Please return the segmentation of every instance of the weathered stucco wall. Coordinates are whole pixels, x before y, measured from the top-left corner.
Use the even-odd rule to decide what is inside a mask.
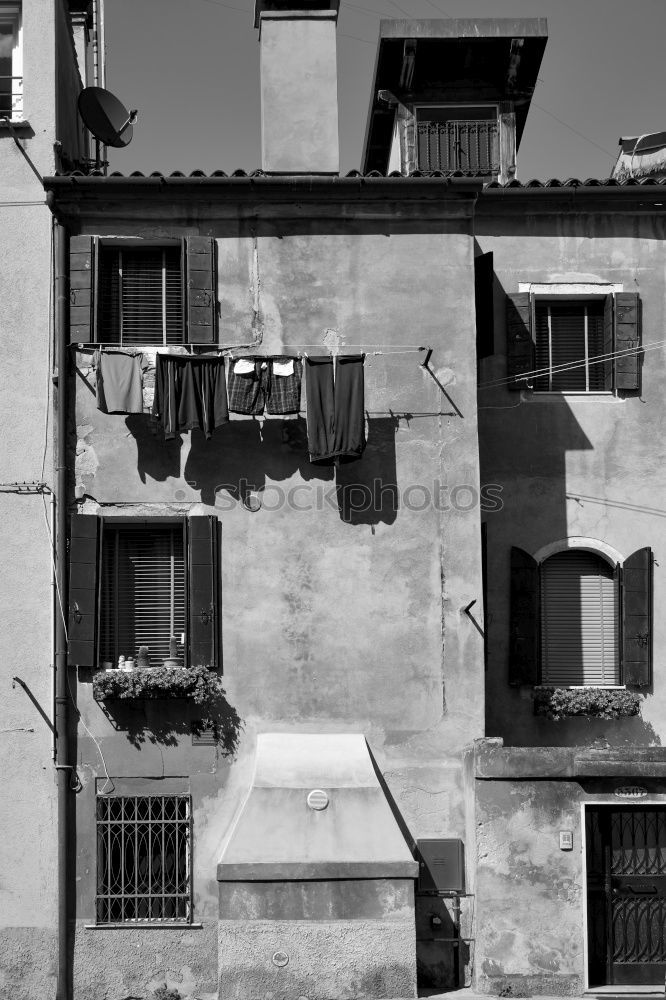
[[[54,993],[56,893],[56,793],[49,720],[53,718],[51,618],[52,597],[49,533],[52,514],[49,495],[3,492],[0,496],[0,549],[4,558],[0,588],[0,661],[3,665],[3,695],[0,710],[0,756],[2,763],[4,806],[0,812],[0,993],[24,1000]],[[0,401],[2,482],[52,482],[50,301],[51,219],[41,186],[6,129],[0,130],[0,176],[3,202],[0,223],[0,287],[2,291],[2,334],[3,362]],[[53,4],[46,2],[23,4],[24,115],[32,125],[19,131],[27,151],[43,174],[53,169],[54,111]],[[26,686],[11,682],[16,675]]]
[[[477,864],[475,890],[476,928],[474,981],[478,991],[497,995],[510,989],[513,995],[578,995],[588,988],[586,906],[586,850],[584,830],[586,808],[600,807],[617,808],[633,804],[616,793],[638,776],[644,795],[637,807],[666,804],[663,749],[630,751],[557,748],[503,748],[501,739],[478,740],[465,756],[468,773],[474,772]],[[560,831],[572,834],[571,850],[560,844]]]
[[[521,219],[493,218],[490,212],[476,220],[479,249],[495,254],[495,354],[481,363],[479,402],[482,482],[501,485],[502,510],[488,514],[488,615],[487,733],[514,744],[661,743],[666,735],[666,660],[666,621],[659,610],[663,605],[665,580],[660,564],[665,538],[663,502],[666,479],[664,456],[664,398],[666,378],[663,349],[648,350],[644,356],[641,393],[626,396],[520,393],[501,388],[483,389],[483,384],[506,375],[505,293],[517,292],[519,282],[583,281],[587,278],[623,284],[625,291],[638,291],[642,304],[642,336],[644,345],[663,340],[666,306],[664,223],[658,216],[624,214],[617,205],[615,211],[593,215],[527,215]],[[531,689],[511,689],[508,684],[509,549],[514,544],[532,553],[569,535],[602,540],[625,556],[646,545],[654,550],[654,683],[643,704],[642,717],[613,722],[581,719],[553,722],[533,716]]]
[[[218,235],[221,344],[258,342],[257,353],[366,351],[365,405],[368,412],[368,447],[362,460],[335,471],[309,464],[304,420],[234,418],[207,442],[195,431],[168,445],[161,441],[148,417],[107,416],[96,409],[90,351],[78,351],[76,385],[77,481],[85,492],[82,510],[110,514],[217,514],[222,524],[222,602],[223,670],[228,699],[245,723],[235,762],[217,760],[214,749],[191,746],[189,715],[181,706],[162,707],[157,737],[151,736],[151,706],[139,706],[108,718],[91,697],[90,675],[80,677],[79,706],[86,724],[97,737],[111,777],[188,775],[194,810],[194,916],[209,930],[217,908],[216,866],[228,827],[249,786],[256,734],[265,731],[364,732],[410,836],[466,836],[460,749],[483,729],[482,639],[462,608],[481,597],[476,433],[472,241],[465,222],[322,222],[270,223],[257,235],[234,222]],[[94,779],[104,782],[99,753],[82,730],[78,736],[85,789],[78,798],[78,935],[93,937],[97,964],[113,978],[119,960],[113,931],[84,930],[94,914]],[[370,510],[355,509],[353,487],[374,491],[380,501]],[[156,235],[154,226],[109,223],[108,233]],[[450,398],[419,365],[421,345],[434,347],[431,365]],[[167,959],[174,974],[189,962],[175,937]],[[248,488],[262,496],[263,508],[251,514],[239,499]],[[77,997],[92,999],[91,988],[80,975]],[[197,989],[217,965],[217,953],[211,949],[210,964]],[[395,979],[375,986],[386,991],[398,986]],[[144,975],[126,985],[145,989]],[[159,235],[181,235],[161,224]]]
[[[51,502],[48,490],[46,494],[4,493],[0,496],[2,575],[0,586],[0,660],[3,665],[3,695],[0,710],[0,755],[2,762],[4,808],[0,812],[0,994],[23,1000],[54,996],[56,972],[57,844],[56,782],[52,755],[53,739],[48,722],[53,719],[52,574],[50,551]],[[43,482],[53,488],[52,279],[52,217],[46,205],[44,189],[5,128],[0,129],[0,177],[3,201],[0,222],[0,273],[3,361],[0,406],[2,483]],[[56,69],[56,31],[66,35],[65,4],[42,0],[22,4],[24,118],[30,123],[16,128],[23,147],[42,176],[53,173],[55,165],[56,100],[67,106],[70,119],[76,119],[76,91],[68,92],[71,76]],[[11,682],[16,675],[26,687]]]

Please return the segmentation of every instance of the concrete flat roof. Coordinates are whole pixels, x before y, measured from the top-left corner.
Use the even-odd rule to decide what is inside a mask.
[[[405,19],[401,20],[385,19],[380,22],[379,38],[421,38],[444,39],[523,37],[548,37],[547,18],[443,18],[441,19]]]

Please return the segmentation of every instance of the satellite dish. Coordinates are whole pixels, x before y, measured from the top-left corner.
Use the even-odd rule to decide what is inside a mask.
[[[78,111],[85,125],[95,138],[104,145],[119,148],[127,147],[133,135],[133,126],[138,118],[138,110],[128,111],[120,101],[109,91],[99,87],[87,87],[80,92],[78,99]]]

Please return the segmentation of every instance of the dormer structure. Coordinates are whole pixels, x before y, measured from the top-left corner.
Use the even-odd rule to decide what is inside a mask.
[[[515,176],[517,151],[529,109],[547,39],[546,19],[494,19],[382,20],[363,158],[363,171],[400,172],[406,176],[416,170],[455,172],[508,182]]]

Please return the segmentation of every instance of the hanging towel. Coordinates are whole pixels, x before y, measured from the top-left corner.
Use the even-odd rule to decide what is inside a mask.
[[[155,394],[152,412],[163,428],[166,438],[173,438],[177,433],[197,428],[201,429],[208,440],[216,428],[229,420],[226,388],[224,358],[217,355],[182,356],[158,354],[156,360]]]
[[[143,413],[142,355],[122,352],[101,352],[97,366],[96,391],[98,409],[106,413]]]
[[[262,415],[265,409],[271,415],[282,415],[296,413],[300,410],[302,367],[300,360],[292,357],[288,358],[252,357],[235,360],[229,376],[229,408],[231,412],[247,415]]]
[[[330,464],[331,460],[351,461],[359,458],[366,447],[364,407],[364,355],[338,356],[335,360],[335,382],[333,375],[333,360],[331,356],[306,358],[307,424],[310,461]]]

